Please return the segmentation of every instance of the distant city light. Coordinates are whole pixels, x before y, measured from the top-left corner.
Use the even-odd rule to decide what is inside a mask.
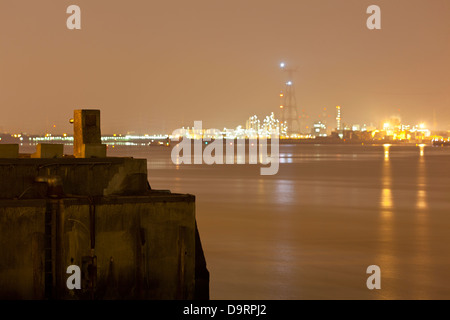
[[[283,68],[285,67],[285,63],[283,61],[281,64],[280,62],[280,67]]]
[[[292,81],[288,81],[286,84],[289,86],[293,85],[292,84]]]

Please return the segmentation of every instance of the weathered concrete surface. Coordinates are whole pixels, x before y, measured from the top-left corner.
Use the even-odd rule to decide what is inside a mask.
[[[81,153],[80,157],[83,158],[105,158],[107,154],[107,152],[106,145],[102,144],[83,144],[81,149]]]
[[[195,196],[156,192],[146,197],[104,197],[97,199],[88,198],[48,200],[0,200],[0,244],[2,248],[0,252],[0,299],[42,299],[46,298],[69,299],[187,299],[202,298],[196,292],[203,292],[203,299],[209,295],[208,286],[195,290],[196,273],[205,275],[206,263],[202,271],[196,270],[196,240],[195,205]],[[66,267],[74,264],[85,270],[82,290],[68,290],[66,286]],[[52,261],[46,261],[46,250],[51,251]],[[53,228],[45,228],[51,216]],[[95,272],[92,267],[93,256],[97,264]],[[50,277],[46,277],[45,270],[52,272]],[[199,253],[202,253],[200,244]]]
[[[39,177],[50,177],[57,176],[61,178],[63,190],[66,195],[94,196],[121,195],[144,195],[149,189],[147,178],[147,163],[145,159],[122,158],[99,158],[85,159],[63,158],[61,159],[0,159],[0,199],[32,199],[45,197],[47,192],[46,186],[35,181]]]
[[[64,149],[64,145],[62,144],[37,144],[35,153],[31,155],[31,158],[61,158],[63,157]]]
[[[98,159],[57,158],[51,159],[0,159],[0,273],[0,299],[209,299],[209,275],[196,225],[195,212],[195,197],[191,195],[173,194],[168,191],[151,190],[147,180],[146,159],[120,158],[104,158]],[[68,265],[78,265],[83,272],[82,290],[69,291],[66,286]]]
[[[36,289],[44,284],[39,282],[43,278],[34,276],[44,272],[43,253],[38,248],[44,245],[44,226],[45,200],[27,200],[25,201],[0,201],[0,299],[39,299],[43,298],[43,294]]]

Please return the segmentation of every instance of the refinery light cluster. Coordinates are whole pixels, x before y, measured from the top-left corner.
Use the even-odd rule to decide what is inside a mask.
[[[264,138],[271,138],[272,134],[280,137],[286,135],[287,126],[274,116],[273,111],[270,115],[261,120],[255,115],[250,117],[246,122],[245,128],[240,125],[233,129],[231,128],[223,128],[222,130],[210,129],[200,129],[193,127],[184,127],[177,131],[176,136],[170,136],[170,138],[179,138],[183,137],[191,139],[241,139]]]
[[[413,126],[400,123],[401,122],[385,122],[382,128],[371,131],[372,137],[377,140],[384,139],[388,138],[392,140],[397,140],[404,141],[408,140],[425,139],[430,139],[432,135],[430,130],[426,127],[425,123],[421,123]]]

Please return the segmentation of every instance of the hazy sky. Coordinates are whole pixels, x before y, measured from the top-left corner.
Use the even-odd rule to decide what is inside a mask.
[[[299,68],[294,80],[299,112],[304,109],[314,120],[325,106],[332,110],[337,104],[342,106],[343,123],[377,123],[392,115],[400,115],[404,121],[414,123],[425,121],[431,125],[435,109],[439,127],[450,130],[450,0],[161,0],[157,1],[143,0],[37,0],[15,1],[0,0],[0,131],[36,133],[73,131],[68,121],[76,108],[101,108],[103,133],[135,131],[142,133],[170,132],[181,126],[192,126],[194,120],[202,120],[205,128],[235,127],[254,114],[262,116],[279,110],[279,94],[285,79],[278,66],[281,61]],[[82,30],[72,31],[66,28],[66,8],[73,4],[80,6],[82,13]],[[368,30],[366,8],[373,3],[381,7],[382,30]],[[57,130],[49,130],[54,123]]]

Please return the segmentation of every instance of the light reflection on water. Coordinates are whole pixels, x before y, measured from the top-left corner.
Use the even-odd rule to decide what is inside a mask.
[[[383,146],[384,148],[384,157],[381,180],[382,189],[380,205],[381,221],[379,231],[379,245],[378,256],[375,260],[381,269],[383,273],[382,289],[384,286],[384,282],[395,279],[398,273],[396,259],[394,249],[392,246],[394,231],[393,221],[394,219],[393,215],[394,205],[392,191],[392,177],[390,155],[390,145],[387,144]],[[387,299],[395,299],[396,289],[395,287],[391,287],[383,297]]]
[[[427,146],[396,146],[280,145],[280,170],[276,176],[260,176],[259,165],[175,165],[171,163],[170,148],[117,147],[109,155],[128,155],[148,159],[149,181],[153,188],[196,195],[197,219],[211,277],[211,298],[216,299],[331,299],[450,298],[449,254],[450,200],[450,148],[434,148]],[[367,265],[379,264],[382,274],[382,290],[370,291],[365,286]]]
[[[416,203],[416,238],[418,240],[416,246],[414,262],[414,266],[416,266],[415,276],[419,279],[420,282],[427,283],[431,283],[432,279],[430,275],[430,263],[432,259],[430,255],[430,236],[429,213],[430,215],[428,200],[427,189],[427,178],[425,158],[425,147],[420,144],[420,157],[418,161],[416,189],[417,190]],[[430,292],[423,290],[418,286],[416,285],[416,291],[420,293],[419,299],[431,299]]]

